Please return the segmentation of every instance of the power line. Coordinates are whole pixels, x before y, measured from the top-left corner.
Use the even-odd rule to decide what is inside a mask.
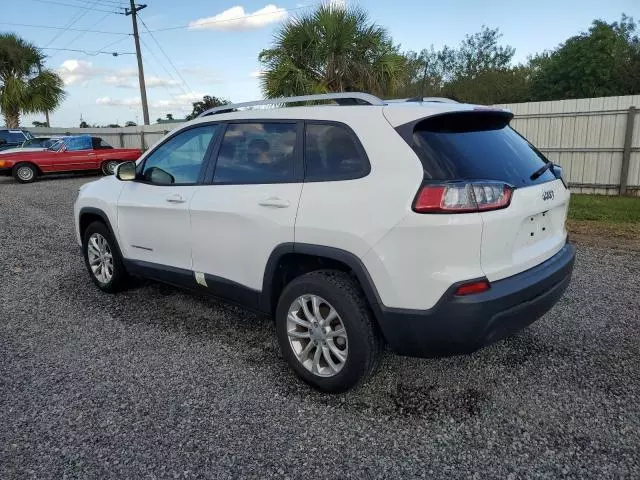
[[[140,40],[146,49],[154,58],[167,75],[171,80],[177,81],[167,68],[165,67],[163,63],[158,57],[153,50],[152,51],[142,38]],[[178,85],[184,94],[189,94],[190,92],[185,89],[182,84],[178,80]],[[160,76],[155,72],[154,72],[158,78]]]
[[[86,35],[87,32],[81,32],[75,37],[64,45],[63,48],[65,48],[71,45],[85,35]],[[92,28],[96,26],[100,23],[112,13],[106,13],[101,17],[93,24],[92,24],[90,28]]]
[[[113,52],[98,50],[100,51],[89,51],[78,49],[59,48],[47,47],[39,47],[43,50],[65,51],[78,52],[83,53],[86,55],[95,56],[101,54],[108,54],[113,56],[128,55],[135,55],[135,52]]]
[[[190,91],[187,93],[193,93],[193,91],[189,85],[186,81],[182,76],[160,44],[141,17],[139,17],[141,22],[156,44],[165,57],[176,73],[180,79],[188,89]]]
[[[64,26],[68,28],[71,27],[76,23],[84,16],[88,13],[88,10],[80,10],[67,22],[68,23]],[[56,40],[66,33],[66,30],[62,29],[64,30],[58,32],[54,36],[45,46],[46,48],[50,45]],[[96,4],[98,0],[93,0],[92,6]]]
[[[4,25],[35,28],[48,29],[70,31],[92,33],[102,34],[123,35],[131,35],[130,33],[122,32],[107,31],[86,29],[69,28],[43,25],[24,24],[20,23],[0,22],[0,25]]]
[[[111,42],[97,50],[102,52],[107,50],[106,49],[124,41],[125,39],[126,38],[122,37],[118,39],[112,42]]]
[[[106,12],[111,13],[122,14],[124,13],[111,10],[99,9],[86,6],[82,6],[49,0],[31,0],[33,1],[41,3],[57,5],[70,7],[101,12]]]
[[[256,13],[239,17],[232,18],[219,20],[213,20],[196,24],[199,26],[222,23],[237,21],[248,18],[251,18],[266,15],[273,15],[275,12],[264,12],[262,13]],[[147,29],[149,34],[159,32],[174,30],[178,29],[193,28],[193,26],[189,24],[185,25],[170,27],[161,28],[153,30],[152,31]],[[289,9],[281,9],[280,11],[289,13],[295,11],[314,7],[318,4],[311,4],[307,5],[293,8]]]
[[[124,7],[123,3],[117,0],[101,0],[100,3],[103,4],[110,4],[114,5],[114,8],[124,8]],[[79,3],[86,6],[87,1],[83,0],[64,0],[67,1],[77,2]]]

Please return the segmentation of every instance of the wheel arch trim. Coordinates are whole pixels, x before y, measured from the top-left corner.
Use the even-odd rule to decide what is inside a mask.
[[[352,253],[338,248],[312,244],[290,242],[281,244],[274,248],[268,260],[265,268],[261,298],[261,309],[266,312],[272,312],[275,306],[272,301],[272,287],[278,265],[284,256],[288,254],[300,254],[329,259],[346,265],[355,275],[365,295],[367,301],[377,318],[381,315],[381,300],[372,278],[361,259]]]
[[[83,242],[84,232],[81,228],[83,215],[94,215],[100,218],[105,224],[115,243],[115,248],[117,249],[118,253],[123,260],[124,258],[118,240],[118,236],[116,235],[108,216],[102,209],[95,207],[82,207],[78,214],[78,226],[80,237],[80,241]]]

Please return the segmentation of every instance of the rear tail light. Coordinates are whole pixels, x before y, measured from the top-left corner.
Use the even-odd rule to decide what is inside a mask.
[[[493,210],[507,207],[510,203],[513,187],[500,182],[468,182],[466,183],[456,183],[422,186],[416,197],[413,208],[416,213],[463,213]]]
[[[463,296],[468,295],[485,292],[490,289],[490,283],[486,280],[481,280],[472,282],[461,285],[457,288],[454,294],[458,296]]]

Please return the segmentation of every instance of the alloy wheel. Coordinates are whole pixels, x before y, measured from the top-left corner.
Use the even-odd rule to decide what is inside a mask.
[[[107,284],[112,280],[114,273],[114,269],[113,256],[109,245],[106,239],[99,233],[95,233],[90,236],[87,246],[87,250],[89,265],[94,276],[100,283]]]
[[[341,371],[348,359],[348,342],[347,333],[341,318],[335,308],[324,299],[316,295],[309,294],[298,297],[291,305],[288,310],[287,321],[287,333],[290,345],[298,361],[310,372],[321,377],[332,377]]]

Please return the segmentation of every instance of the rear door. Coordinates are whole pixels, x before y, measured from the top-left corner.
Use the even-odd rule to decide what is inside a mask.
[[[546,260],[559,251],[566,242],[565,222],[568,210],[569,192],[562,180],[555,177],[552,167],[540,172],[548,161],[534,146],[507,125],[511,115],[505,112],[473,111],[452,113],[427,119],[417,124],[413,132],[414,147],[424,166],[426,179],[451,181],[466,180],[486,180],[499,181],[514,187],[510,205],[504,209],[480,212],[483,222],[481,252],[481,268],[490,281],[507,277],[528,269]]]
[[[229,123],[218,150],[214,172],[210,173],[209,184],[198,187],[191,201],[191,241],[193,248],[193,268],[214,292],[229,297],[229,287],[235,284],[260,292],[268,258],[277,245],[294,242],[294,228],[298,204],[302,188],[301,139],[302,124],[295,121],[280,122],[268,120]]]

